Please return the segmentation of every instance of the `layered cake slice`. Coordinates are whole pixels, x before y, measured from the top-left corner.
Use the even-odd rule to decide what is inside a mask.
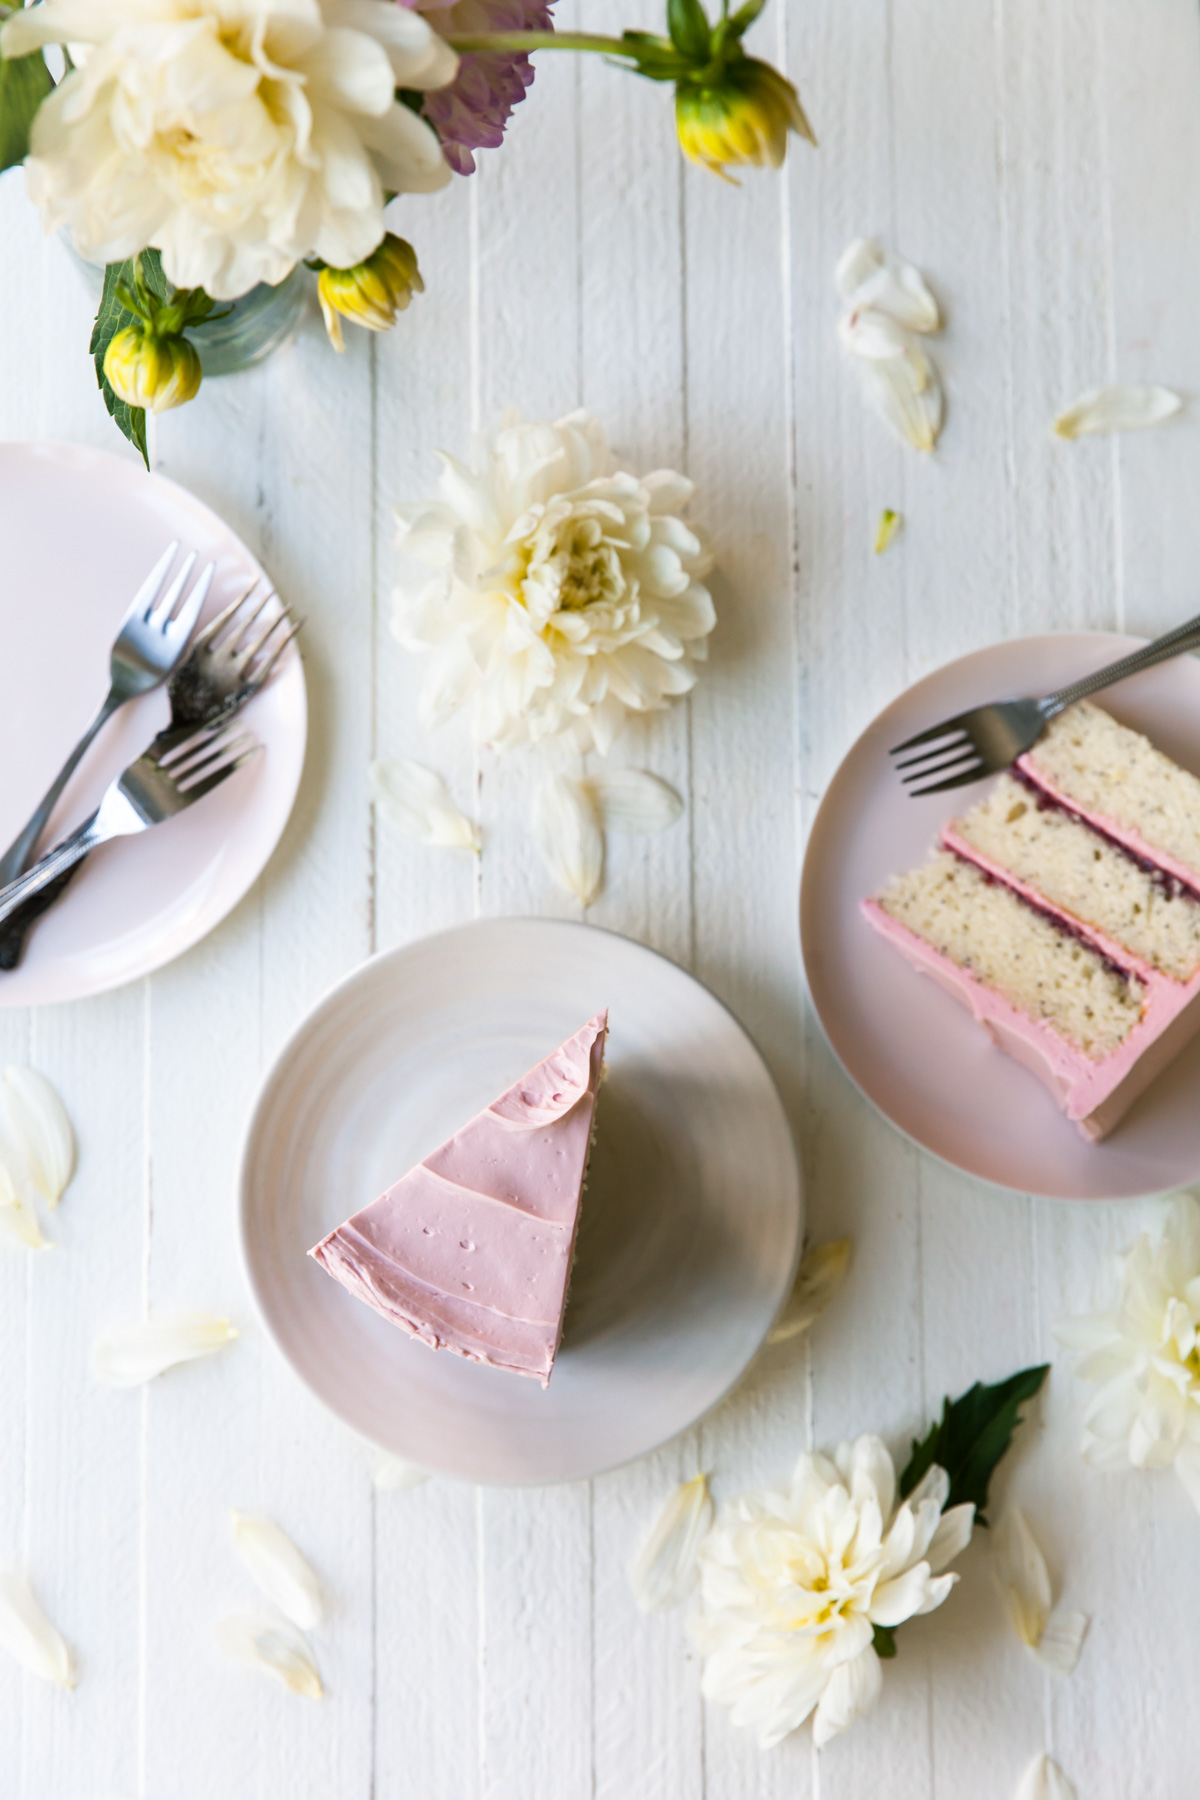
[[[600,1013],[396,1183],[317,1244],[309,1253],[354,1296],[430,1347],[541,1380],[546,1387],[559,1346],[604,1058],[608,1012]]]
[[[1092,1140],[1102,1138],[1200,1026],[1200,781],[1098,707],[1084,703],[1059,716],[1039,742],[967,814],[943,828],[940,847],[925,867],[894,879],[864,909],[868,919],[910,962],[964,1002],[1002,1048],[1044,1080],[1069,1118]]]

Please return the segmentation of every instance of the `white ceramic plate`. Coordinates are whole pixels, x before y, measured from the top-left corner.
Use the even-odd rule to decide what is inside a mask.
[[[774,1085],[753,1043],[724,1007],[681,968],[626,938],[568,922],[505,918],[458,928],[371,959],[321,1001],[284,1048],[259,1094],[245,1144],[241,1173],[241,1233],[249,1281],[268,1330],[309,1389],[357,1432],[422,1467],[477,1481],[534,1484],[589,1476],[646,1453],[688,1426],[727,1392],[755,1354],[792,1282],[801,1226],[800,1180],[790,1130]],[[610,1008],[608,1060],[562,1347],[547,1391],[531,1380],[471,1363],[413,1341],[352,1297],[305,1254],[322,1235],[377,1194],[603,1006]]]
[[[5,554],[0,598],[0,848],[12,841],[107,692],[110,644],[136,590],[173,537],[218,568],[203,617],[220,609],[262,570],[230,528],[189,493],[132,461],[77,446],[0,444],[0,540]],[[196,943],[229,912],[261,872],[287,821],[300,777],[306,736],[305,688],[300,657],[290,649],[271,684],[243,713],[265,750],[211,796],[180,816],[137,838],[105,846],[90,857],[63,896],[34,926],[20,968],[0,975],[0,1005],[13,1006],[77,998],[124,984],[159,967]],[[56,810],[48,843],[86,816],[113,777],[137,756],[170,715],[164,690],[122,708],[93,747]]]
[[[907,690],[875,720],[846,756],[822,802],[806,854],[801,906],[804,961],[814,1004],[834,1051],[862,1092],[905,1134],[946,1161],[978,1177],[1016,1190],[1067,1199],[1111,1199],[1157,1193],[1200,1177],[1200,1041],[1198,1037],[1140,1099],[1110,1138],[1095,1146],[1084,1141],[1036,1078],[995,1048],[963,1008],[906,964],[860,917],[859,901],[877,891],[888,876],[924,861],[944,821],[965,811],[986,789],[986,782],[919,800],[907,797],[886,751],[924,727],[989,699],[1050,692],[1146,642],[1102,632],[1026,638],[995,646],[949,664]],[[1187,655],[1101,693],[1097,701],[1123,722],[1144,732],[1182,766],[1200,775],[1200,663]]]

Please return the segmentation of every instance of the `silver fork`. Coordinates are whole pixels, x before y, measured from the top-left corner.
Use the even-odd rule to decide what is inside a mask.
[[[1139,650],[1048,696],[997,702],[973,708],[913,736],[888,752],[894,757],[915,749],[919,753],[896,764],[897,769],[911,771],[900,777],[914,798],[964,786],[1008,767],[1035,744],[1053,718],[1073,704],[1113,684],[1200,646],[1200,616]]]
[[[260,747],[252,733],[228,730],[193,733],[184,743],[163,754],[150,749],[132,763],[106,791],[97,810],[29,870],[0,891],[0,923],[99,845],[115,838],[137,834],[177,815],[216,789]]]
[[[187,655],[167,681],[172,719],[153,741],[149,752],[161,758],[191,737],[199,726],[211,727],[227,721],[264,687],[287,646],[301,628],[286,604],[255,635],[250,633],[275,593],[269,586],[255,604],[256,579],[193,639]],[[73,877],[81,858],[71,864],[0,922],[0,971],[10,971],[19,965],[27,935],[38,918],[55,903]],[[249,603],[253,609],[240,619],[237,614]],[[281,638],[277,635],[280,625],[289,627]]]
[[[265,584],[260,598],[252,599],[259,584],[257,579],[194,637],[188,656],[172,676],[168,686],[172,721],[156,741],[161,744],[182,741],[180,733],[230,717],[265,685],[284,651],[301,629],[302,622],[294,619],[286,602],[256,633],[253,629],[272,599],[277,598],[274,590]]]
[[[164,594],[163,585],[180,545],[173,541],[136,594],[120,626],[110,654],[110,686],[107,697],[17,837],[0,858],[0,888],[13,880],[32,861],[37,841],[70,778],[104,724],[126,702],[148,692],[166,680],[182,656],[211,584],[215,564],[208,563],[173,618],[185,583],[197,558],[191,551]]]

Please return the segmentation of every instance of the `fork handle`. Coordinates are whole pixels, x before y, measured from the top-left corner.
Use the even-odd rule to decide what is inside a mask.
[[[0,890],[13,881],[30,865],[38,839],[69,780],[93,741],[107,721],[123,702],[111,686],[105,701],[68,757],[51,786],[44,795],[20,832],[0,858]]]
[[[24,874],[0,890],[0,924],[11,917],[13,913],[33,896],[39,893],[86,856],[94,848],[113,834],[100,824],[100,807],[95,812]]]
[[[1040,705],[1046,719],[1052,718],[1069,706],[1113,684],[1192,649],[1200,648],[1200,615],[1136,651],[1043,699]]]

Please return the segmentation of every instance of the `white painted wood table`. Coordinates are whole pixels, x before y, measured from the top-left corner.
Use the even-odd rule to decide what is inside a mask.
[[[81,1684],[68,1696],[0,1661],[0,1798],[12,1800],[802,1800],[1007,1800],[1032,1754],[1051,1749],[1088,1800],[1185,1800],[1197,1792],[1194,1653],[1200,1602],[1200,1523],[1172,1476],[1097,1476],[1076,1450],[1084,1393],[1058,1357],[1045,1404],[998,1484],[1029,1507],[1064,1592],[1095,1619],[1076,1677],[1046,1679],[1004,1627],[978,1541],[951,1604],[905,1628],[876,1713],[817,1758],[806,1730],[769,1755],[703,1704],[682,1613],[646,1619],[633,1608],[626,1569],[648,1518],[672,1483],[705,1467],[719,1496],[787,1471],[798,1448],[877,1428],[901,1451],[949,1392],[1053,1355],[1052,1321],[1104,1296],[1110,1255],[1157,1215],[1153,1206],[1068,1206],[988,1191],[916,1152],[856,1096],[806,1013],[795,921],[806,823],[841,754],[876,710],[922,671],[997,638],[1062,626],[1162,630],[1200,604],[1200,294],[1200,7],[1185,0],[776,0],[759,31],[799,80],[822,145],[735,190],[678,161],[666,93],[594,64],[546,56],[505,149],[472,180],[403,210],[429,285],[393,334],[331,356],[315,316],[287,349],[160,423],[154,462],[225,515],[303,615],[313,722],[306,778],[286,837],[258,887],[204,944],[148,981],[82,1004],[0,1015],[0,1057],[42,1067],[68,1097],[83,1151],[51,1256],[0,1262],[0,1555],[23,1562],[78,1655]],[[804,1152],[811,1238],[851,1233],[858,1249],[849,1286],[813,1335],[763,1354],[732,1397],[681,1442],[602,1480],[546,1491],[485,1491],[434,1480],[413,1493],[375,1493],[359,1446],[309,1400],[257,1327],[237,1260],[232,1191],[238,1141],[259,1074],[314,998],[372,951],[481,914],[571,912],[530,849],[526,765],[472,753],[453,733],[432,750],[414,723],[415,670],[388,636],[392,501],[429,490],[435,446],[465,449],[471,427],[513,401],[535,416],[593,407],[636,467],[685,466],[721,553],[714,657],[690,703],[628,735],[617,757],[661,772],[689,798],[686,823],[657,839],[617,841],[608,890],[589,916],[678,958],[728,1002],[766,1052]],[[86,298],[57,244],[43,244],[16,172],[0,181],[0,432],[118,447],[92,383]],[[864,409],[834,345],[833,261],[851,235],[878,232],[928,269],[950,321],[937,349],[951,409],[935,459],[904,453]],[[312,1555],[333,1605],[317,1641],[329,1697],[301,1702],[221,1662],[213,1620],[248,1594],[227,1537],[231,1505],[270,1510]],[[228,1308],[243,1330],[235,1349],[137,1393],[95,1389],[87,1363],[95,1332],[141,1310]],[[479,867],[399,838],[371,814],[366,773],[374,754],[432,758],[476,804],[488,837]],[[1049,416],[1081,388],[1116,376],[1164,381],[1192,396],[1193,415],[1157,434],[1064,447],[1047,434]],[[564,21],[655,24],[659,7],[563,3]],[[903,538],[874,558],[872,528],[882,506],[905,512]]]

